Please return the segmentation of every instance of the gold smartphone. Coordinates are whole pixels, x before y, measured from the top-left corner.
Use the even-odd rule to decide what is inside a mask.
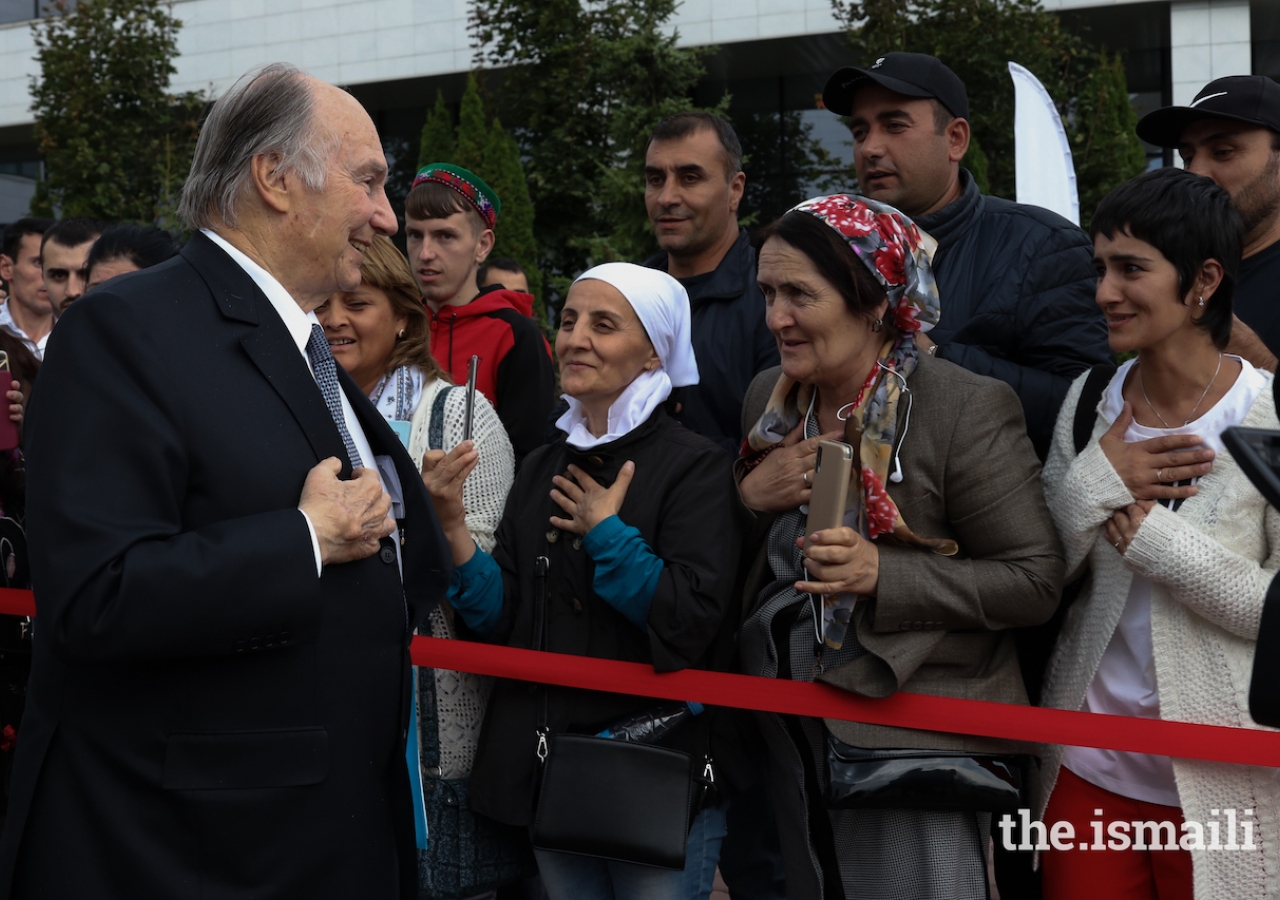
[[[824,440],[818,446],[810,500],[808,518],[805,529],[808,535],[824,530],[839,527],[843,524],[852,465],[852,446],[843,442]]]

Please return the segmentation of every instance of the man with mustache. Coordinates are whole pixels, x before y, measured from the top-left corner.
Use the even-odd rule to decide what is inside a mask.
[[[661,121],[651,134],[645,153],[646,208],[661,252],[644,264],[667,271],[687,289],[692,313],[692,340],[699,367],[700,383],[680,392],[680,419],[686,427],[718,443],[736,455],[742,444],[741,409],[746,390],[755,374],[780,362],[776,341],[765,325],[763,296],[756,283],[756,253],[745,229],[738,227],[737,211],[745,188],[741,145],[730,123],[717,115],[687,111]]]
[[[970,142],[967,93],[963,82],[937,58],[920,53],[888,53],[866,68],[843,68],[830,77],[823,91],[824,106],[833,113],[850,117],[859,187],[867,197],[896,206],[939,243],[933,259],[942,307],[942,321],[926,336],[916,336],[919,348],[976,372],[1008,382],[1021,398],[1030,436],[1039,456],[1044,459],[1060,405],[1073,379],[1085,368],[1111,360],[1106,323],[1094,300],[1095,277],[1090,240],[1079,228],[1051,211],[981,194],[969,172],[960,166]]]
[[[1242,356],[1256,366],[1275,372],[1280,348],[1280,309],[1275,290],[1280,278],[1280,84],[1263,75],[1221,77],[1207,84],[1187,107],[1173,106],[1150,112],[1136,125],[1139,138],[1158,146],[1177,149],[1187,170],[1210,178],[1230,194],[1245,227],[1243,256],[1233,297],[1235,319],[1227,352]]]

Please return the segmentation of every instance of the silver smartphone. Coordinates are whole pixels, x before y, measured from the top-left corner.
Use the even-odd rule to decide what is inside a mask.
[[[852,466],[852,446],[843,442],[824,440],[819,443],[816,458],[816,467],[812,482],[812,490],[809,503],[809,512],[805,530],[809,534],[843,525]]]
[[[468,365],[468,375],[466,384],[465,405],[465,419],[463,440],[471,440],[473,432],[476,386],[478,366],[480,359],[479,355],[473,355],[470,359]]]

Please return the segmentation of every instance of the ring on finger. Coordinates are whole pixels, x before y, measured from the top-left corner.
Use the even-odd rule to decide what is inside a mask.
[[[1122,542],[1123,542],[1123,537],[1115,542],[1113,546],[1117,549],[1119,549]]]
[[[806,488],[810,487],[811,485],[808,472],[807,471],[802,473],[802,482]]]
[[[1157,470],[1157,483],[1163,483],[1164,481],[1163,473],[1164,471],[1163,467]]]

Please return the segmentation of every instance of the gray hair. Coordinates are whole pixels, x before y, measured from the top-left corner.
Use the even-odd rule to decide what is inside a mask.
[[[251,186],[251,160],[260,154],[276,154],[280,169],[294,173],[310,191],[324,190],[328,163],[333,150],[333,134],[314,119],[315,95],[309,76],[299,68],[287,63],[274,63],[246,73],[213,106],[200,131],[191,170],[182,190],[177,214],[192,229],[211,228],[220,223],[235,228],[240,207]]]

